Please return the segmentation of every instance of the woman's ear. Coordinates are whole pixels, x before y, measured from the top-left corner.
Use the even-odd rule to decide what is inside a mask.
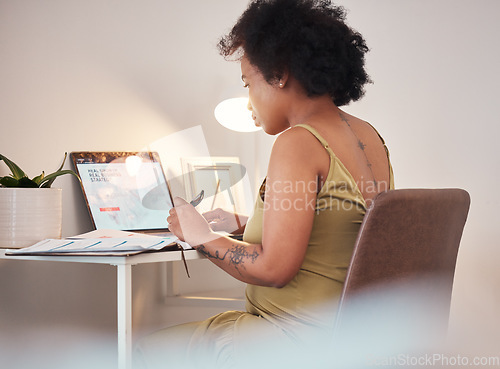
[[[281,76],[278,84],[279,88],[284,88],[286,85],[288,81],[289,74],[287,70],[285,70]]]

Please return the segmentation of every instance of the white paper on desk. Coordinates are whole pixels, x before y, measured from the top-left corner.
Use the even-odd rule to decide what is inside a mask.
[[[187,243],[183,241],[181,241],[178,239],[177,239],[176,243],[181,246],[184,250],[189,250],[194,248]]]
[[[23,254],[27,253],[32,254],[41,253],[45,254],[50,253],[77,253],[90,252],[94,253],[103,252],[114,252],[121,253],[129,251],[138,251],[159,250],[174,243],[170,240],[161,238],[99,238],[89,239],[48,239],[41,241],[30,247],[14,250],[8,250],[12,254]]]
[[[72,240],[78,239],[95,238],[125,238],[158,239],[162,239],[171,243],[176,243],[180,245],[184,250],[190,250],[193,248],[188,244],[180,240],[177,236],[173,235],[167,236],[157,236],[141,233],[124,231],[120,231],[115,229],[95,229],[97,230],[84,233],[71,237],[66,238]]]
[[[194,248],[187,243],[179,240],[175,235],[167,236],[160,236],[150,235],[134,232],[125,231],[109,229],[100,229],[96,230],[70,237],[67,239],[83,239],[94,238],[92,239],[101,238],[139,238],[143,239],[147,238],[158,239],[163,239],[172,243],[177,243],[185,250],[193,249]]]

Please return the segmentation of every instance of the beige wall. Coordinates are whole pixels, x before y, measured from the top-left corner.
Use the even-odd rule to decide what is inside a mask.
[[[0,0],[0,152],[14,160],[33,175],[56,168],[65,151],[88,150],[136,150],[171,133],[197,125],[202,125],[211,155],[240,156],[252,179],[263,176],[272,139],[260,134],[243,134],[230,132],[219,126],[213,118],[212,110],[226,89],[239,84],[239,65],[224,61],[215,50],[216,39],[227,29],[246,6],[247,0],[187,1],[157,0],[131,1],[22,0],[16,1]],[[348,19],[365,37],[372,50],[367,58],[368,70],[375,83],[368,87],[365,99],[346,109],[373,123],[386,139],[391,151],[397,187],[463,187],[471,193],[472,205],[458,260],[452,316],[454,330],[464,330],[464,322],[477,327],[485,323],[499,328],[500,295],[497,286],[500,276],[497,266],[500,255],[496,189],[500,184],[498,145],[498,97],[500,54],[496,47],[498,43],[500,2],[492,0],[467,1],[463,0],[346,0],[342,2],[350,11]],[[0,339],[9,341],[14,332],[4,327],[18,326],[30,332],[30,327],[61,323],[110,332],[114,324],[114,271],[112,267],[0,261],[0,328],[4,326]],[[164,306],[158,303],[160,266],[141,266],[134,277],[136,325],[157,322],[168,324],[210,314],[218,310],[182,310],[174,319],[166,317]],[[64,189],[64,236],[90,230],[90,224],[78,187],[71,177],[56,180],[56,185]],[[189,290],[234,285],[229,279],[209,267],[193,263],[195,278],[184,283]],[[259,148],[260,158],[255,161],[255,147]],[[6,168],[0,165],[0,174],[7,174]],[[206,274],[216,274],[212,279],[204,278]]]

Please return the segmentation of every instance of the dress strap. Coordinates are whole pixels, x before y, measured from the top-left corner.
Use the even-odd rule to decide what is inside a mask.
[[[317,138],[317,139],[323,146],[331,156],[331,157],[336,158],[336,157],[333,151],[329,146],[326,140],[321,136],[317,130],[309,125],[305,124],[298,124],[293,127],[301,127],[307,130]],[[382,143],[384,147],[387,156],[389,168],[390,182],[390,188],[393,189],[394,187],[394,178],[392,165],[390,159],[390,154],[387,146],[384,139],[380,134],[369,122],[365,122],[369,124],[372,129],[376,132]]]
[[[317,130],[309,125],[305,124],[298,124],[294,126],[297,127],[301,127],[306,129],[307,130],[316,137],[325,148],[329,152],[333,155],[335,156],[332,149],[329,146],[326,140],[321,136]],[[383,138],[380,134],[375,128],[375,127],[368,122],[366,122],[375,132],[378,136],[382,143],[386,152],[386,154],[389,160],[390,160],[390,154],[387,146],[384,139]]]
[[[316,129],[309,125],[305,124],[298,124],[293,127],[301,127],[307,130],[313,135],[316,137],[316,138],[323,146],[329,153],[331,156],[335,157],[335,155],[333,151],[329,146],[327,141],[322,137]]]
[[[375,132],[378,136],[382,143],[386,152],[388,158],[390,161],[390,154],[387,146],[384,139],[381,135],[376,129],[375,127],[368,122],[365,121]]]
[[[376,129],[375,127],[368,122],[366,122],[377,134],[381,141],[384,147],[387,157],[389,169],[389,175],[390,179],[389,181],[390,189],[394,189],[395,188],[394,181],[394,175],[392,166],[390,158],[390,153],[384,139]]]

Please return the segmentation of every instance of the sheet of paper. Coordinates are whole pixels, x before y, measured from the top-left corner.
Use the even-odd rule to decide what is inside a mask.
[[[188,243],[181,241],[175,235],[167,236],[157,236],[125,231],[109,229],[100,229],[96,230],[70,237],[67,239],[76,239],[99,238],[139,238],[144,239],[148,238],[155,239],[162,239],[172,243],[177,243],[185,250],[194,249]]]
[[[178,238],[176,242],[176,243],[181,246],[184,250],[189,250],[194,248],[187,243],[183,241],[180,241]]]
[[[39,242],[32,246],[21,249],[11,250],[7,251],[12,254],[35,253],[61,253],[102,252],[116,252],[139,251],[143,251],[160,250],[172,244],[171,240],[159,238],[87,238],[83,239],[47,239]]]
[[[132,254],[147,251],[159,251],[166,247],[177,243],[185,250],[193,248],[186,243],[179,240],[175,235],[165,236],[156,236],[118,230],[102,229],[78,235],[64,239],[47,239],[39,242],[32,246],[19,249],[15,249],[7,250],[7,253],[12,255],[33,254],[53,254],[106,255],[124,255],[128,253]]]

